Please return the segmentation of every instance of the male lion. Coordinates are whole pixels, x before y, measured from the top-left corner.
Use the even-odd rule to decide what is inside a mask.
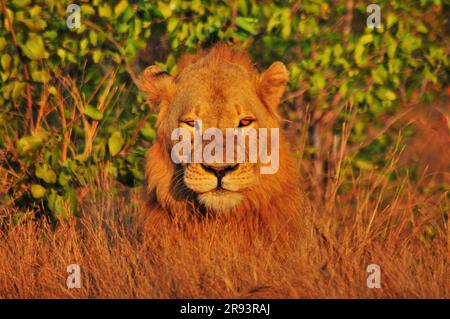
[[[146,201],[151,223],[160,215],[179,220],[195,216],[214,216],[214,218],[237,218],[241,221],[253,220],[252,224],[267,226],[292,224],[302,205],[302,197],[298,185],[298,175],[296,162],[292,157],[284,135],[280,131],[279,160],[279,170],[274,174],[260,174],[260,163],[203,163],[175,164],[171,159],[171,150],[175,142],[170,139],[173,130],[180,127],[194,130],[194,120],[202,120],[203,130],[211,127],[218,128],[225,133],[225,129],[238,127],[267,128],[279,128],[278,107],[288,79],[288,71],[282,62],[275,62],[265,71],[260,73],[255,69],[249,57],[245,54],[231,49],[220,43],[208,51],[182,57],[178,66],[178,75],[175,77],[156,66],[149,66],[141,76],[139,85],[151,104],[159,106],[156,141],[149,151],[146,163]]]

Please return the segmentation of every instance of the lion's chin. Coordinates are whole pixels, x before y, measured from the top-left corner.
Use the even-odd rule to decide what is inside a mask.
[[[243,200],[244,196],[240,193],[223,190],[218,191],[211,191],[204,193],[198,195],[199,202],[206,208],[215,212],[222,212],[231,209],[235,207]]]

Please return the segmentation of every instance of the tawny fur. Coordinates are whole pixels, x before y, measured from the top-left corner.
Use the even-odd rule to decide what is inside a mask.
[[[148,228],[156,230],[161,226],[161,222],[182,225],[189,221],[193,223],[204,223],[212,221],[219,222],[238,221],[234,223],[249,235],[263,230],[274,236],[279,236],[299,226],[299,221],[303,218],[302,209],[307,205],[298,185],[298,166],[291,154],[290,148],[283,134],[280,134],[280,166],[277,173],[269,175],[261,175],[257,184],[241,192],[246,198],[234,208],[213,216],[197,201],[196,194],[187,189],[180,180],[179,176],[182,172],[180,166],[173,163],[170,157],[170,145],[168,141],[171,133],[163,126],[171,111],[171,99],[174,89],[166,87],[165,79],[157,79],[163,84],[156,84],[154,74],[159,71],[152,68],[145,71],[141,81],[141,89],[149,95],[150,102],[159,104],[159,114],[157,124],[157,137],[147,156],[145,172],[146,177],[145,202],[148,215]],[[201,52],[198,56],[187,55],[180,59],[179,69],[179,76],[183,76],[183,71],[194,67],[216,72],[225,63],[230,63],[239,66],[248,73],[248,77],[254,84],[256,93],[262,103],[262,107],[269,109],[270,113],[267,120],[274,123],[273,127],[279,127],[277,112],[279,101],[283,92],[287,79],[283,78],[284,65],[279,62],[274,63],[270,69],[262,74],[256,70],[247,54],[234,51],[224,45],[219,45],[207,52]],[[145,72],[151,72],[149,77],[145,77]],[[159,85],[163,85],[163,94]]]

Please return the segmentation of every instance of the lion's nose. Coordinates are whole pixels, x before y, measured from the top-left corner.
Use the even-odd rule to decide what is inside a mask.
[[[222,178],[228,173],[234,171],[238,168],[239,164],[234,164],[232,165],[224,163],[224,164],[215,163],[213,164],[202,164],[202,166],[205,170],[210,172],[214,174],[217,177],[218,181],[218,187],[222,186],[221,185]]]

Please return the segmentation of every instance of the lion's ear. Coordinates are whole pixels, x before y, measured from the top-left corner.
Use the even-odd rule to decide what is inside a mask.
[[[158,105],[161,101],[169,102],[173,94],[175,86],[175,78],[167,72],[161,69],[160,67],[153,65],[154,66],[147,67],[141,75],[139,79],[138,85],[140,90],[145,93],[149,102],[153,105]]]
[[[267,70],[260,75],[258,86],[258,94],[265,104],[269,107],[271,111],[276,112],[282,96],[285,90],[286,85],[289,79],[289,74],[285,66],[282,62],[274,62]]]

